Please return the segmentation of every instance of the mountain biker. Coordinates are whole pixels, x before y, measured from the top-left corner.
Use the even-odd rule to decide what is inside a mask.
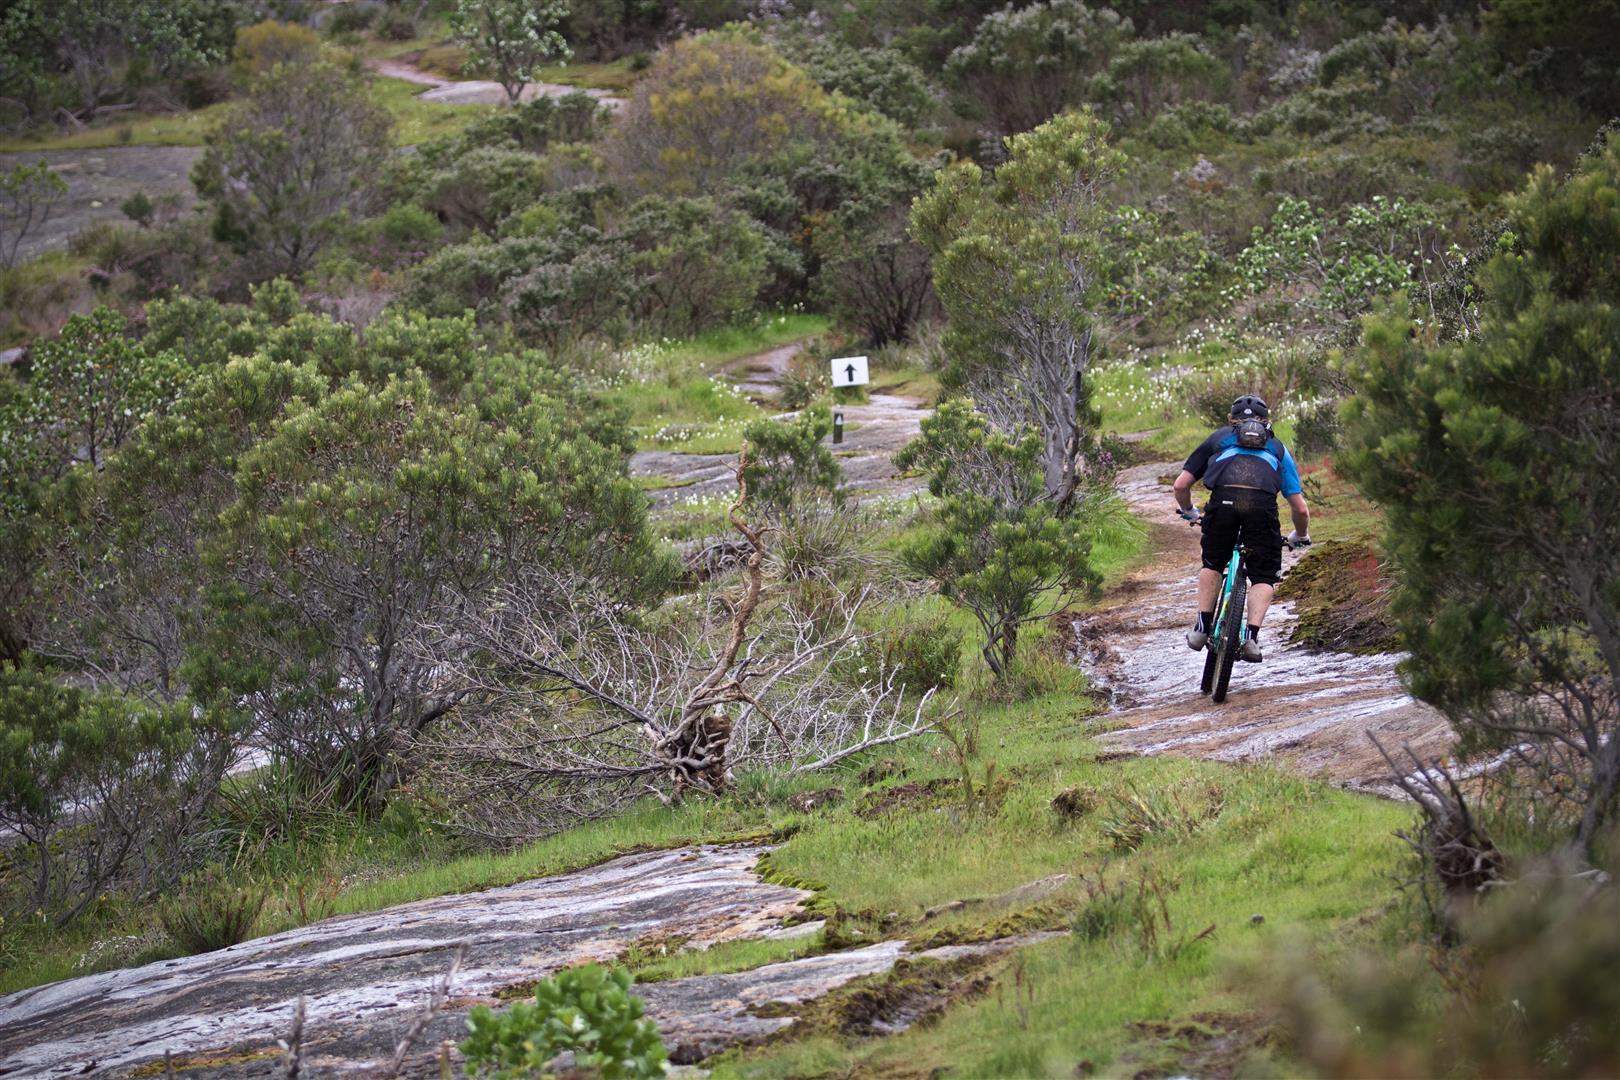
[[[1218,593],[1240,532],[1248,551],[1246,563],[1250,584],[1247,603],[1247,628],[1237,657],[1256,664],[1263,659],[1258,638],[1280,572],[1282,544],[1276,498],[1280,492],[1288,501],[1294,527],[1285,542],[1294,547],[1309,546],[1309,513],[1294,458],[1271,430],[1268,404],[1256,395],[1243,395],[1232,403],[1228,424],[1212,433],[1188,458],[1172,486],[1180,517],[1195,524],[1202,517],[1192,501],[1191,487],[1201,479],[1211,493],[1203,517],[1202,560],[1197,589],[1198,614],[1193,629],[1186,634],[1188,646],[1196,652],[1207,645]]]

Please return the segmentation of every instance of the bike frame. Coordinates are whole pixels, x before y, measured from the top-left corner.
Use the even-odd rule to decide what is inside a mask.
[[[1214,623],[1209,632],[1209,638],[1212,643],[1220,641],[1225,628],[1225,621],[1229,614],[1228,607],[1242,569],[1242,545],[1236,544],[1226,570],[1221,591],[1218,597]]]

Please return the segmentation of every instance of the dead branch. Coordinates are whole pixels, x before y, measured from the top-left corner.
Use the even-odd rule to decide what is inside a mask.
[[[1453,909],[1503,880],[1506,864],[1504,856],[1478,823],[1458,782],[1440,761],[1423,762],[1407,744],[1401,747],[1413,767],[1409,770],[1398,763],[1371,732],[1369,737],[1390,768],[1395,782],[1422,810],[1425,822],[1415,834],[1402,830],[1396,834],[1412,848],[1424,869],[1442,888],[1441,904],[1434,903],[1425,886],[1423,896],[1447,939],[1454,935],[1457,920]]]
[[[772,527],[749,521],[744,459],[738,466],[738,494],[727,516],[750,550],[739,583],[675,601],[650,624],[634,614],[594,602],[592,583],[547,573],[496,587],[443,624],[426,628],[414,647],[428,651],[444,687],[453,688],[461,705],[418,740],[437,786],[458,809],[459,827],[494,842],[509,843],[597,817],[650,793],[670,802],[689,792],[722,792],[738,768],[808,771],[832,766],[867,748],[888,745],[933,729],[934,693],[908,697],[893,671],[873,670],[858,616],[879,592],[871,582],[845,587],[829,576],[800,570],[791,587],[768,588],[765,570]],[[810,611],[799,605],[803,595],[814,596]]]
[[[461,941],[456,947],[450,966],[438,984],[432,989],[427,1003],[414,1019],[397,1044],[386,1075],[391,1078],[399,1075],[410,1048],[439,1010],[448,996],[450,987],[464,960],[467,949],[467,941]]]
[[[295,1080],[300,1074],[303,1031],[306,1012],[305,998],[301,994],[296,1004],[288,1037],[277,1041],[283,1052],[281,1076],[286,1080]]]

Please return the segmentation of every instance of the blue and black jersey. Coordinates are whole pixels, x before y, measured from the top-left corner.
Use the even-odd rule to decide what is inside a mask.
[[[1237,446],[1237,434],[1231,426],[1226,426],[1212,433],[1186,460],[1184,469],[1200,479],[1210,491],[1222,486],[1254,489],[1289,496],[1301,493],[1302,487],[1296,463],[1283,443],[1273,435],[1264,449],[1248,449]]]

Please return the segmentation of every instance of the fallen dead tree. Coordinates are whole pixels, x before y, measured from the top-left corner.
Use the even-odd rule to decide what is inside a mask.
[[[1419,867],[1417,878],[1407,883],[1416,887],[1443,942],[1450,944],[1458,939],[1458,926],[1479,896],[1506,879],[1506,859],[1480,823],[1456,777],[1440,760],[1425,762],[1407,745],[1402,748],[1410,766],[1401,766],[1376,737],[1368,735],[1389,767],[1393,781],[1422,810],[1422,823],[1415,831],[1401,830],[1395,834],[1410,847]]]
[[[514,842],[596,818],[650,792],[668,803],[692,793],[719,794],[741,770],[801,772],[828,767],[862,751],[920,735],[935,727],[933,688],[907,688],[869,659],[858,617],[880,592],[870,580],[846,585],[829,579],[804,603],[805,589],[772,589],[765,570],[771,527],[749,522],[745,461],[738,468],[738,494],[728,520],[747,546],[738,584],[685,597],[655,619],[599,602],[589,582],[545,575],[503,586],[470,602],[471,614],[426,630],[422,640],[463,702],[454,715],[434,727],[420,743],[430,784],[455,808],[454,825],[495,842]],[[567,609],[555,611],[557,596],[569,597]]]

